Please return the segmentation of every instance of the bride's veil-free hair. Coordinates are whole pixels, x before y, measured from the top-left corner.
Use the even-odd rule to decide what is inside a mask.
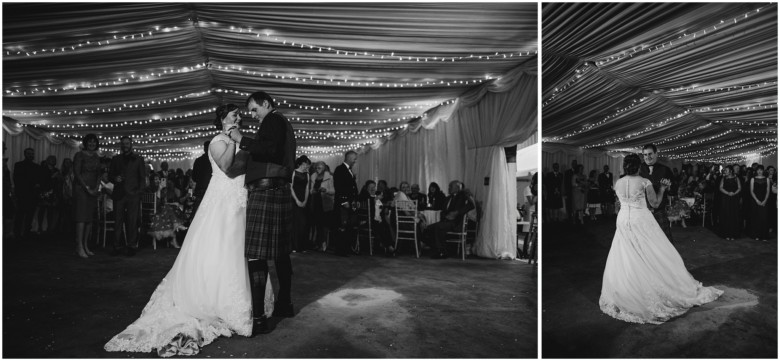
[[[237,105],[230,103],[223,105],[219,106],[216,111],[216,117],[213,123],[218,130],[223,130],[222,122],[229,113],[239,109]]]

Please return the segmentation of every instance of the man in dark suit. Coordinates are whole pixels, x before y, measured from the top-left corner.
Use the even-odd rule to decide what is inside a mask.
[[[196,159],[193,166],[192,178],[196,185],[193,194],[195,201],[193,205],[193,210],[191,214],[191,219],[195,215],[205,193],[212,175],[212,171],[211,164],[208,157],[208,152],[210,141],[204,141],[204,154]]]
[[[544,179],[547,201],[544,205],[544,209],[547,214],[547,219],[552,222],[556,222],[560,221],[561,211],[564,205],[563,200],[564,190],[563,192],[564,176],[559,170],[559,163],[553,163],[553,171],[548,173]]]
[[[335,192],[335,207],[337,207],[338,221],[337,230],[335,233],[336,249],[336,253],[341,256],[348,256],[349,240],[354,238],[353,231],[355,220],[355,211],[356,207],[354,203],[357,201],[358,193],[356,178],[352,170],[357,158],[357,153],[353,151],[348,151],[345,155],[343,163],[335,168],[333,175]]]
[[[600,194],[600,198],[605,215],[610,215],[610,216],[614,214],[614,203],[615,201],[613,193],[613,188],[614,180],[613,173],[609,171],[609,166],[604,164],[603,171],[598,177],[598,182]]]
[[[447,258],[446,247],[446,233],[462,228],[463,216],[475,207],[463,190],[463,185],[457,180],[450,182],[448,189],[449,195],[445,201],[446,207],[442,214],[441,221],[433,224],[426,228],[424,238],[433,243],[435,248],[435,253],[431,257],[435,259]]]
[[[294,168],[296,144],[294,130],[286,117],[277,112],[275,100],[265,92],[259,91],[250,95],[246,101],[246,106],[254,119],[259,121],[259,128],[254,138],[243,136],[238,129],[231,129],[228,133],[231,139],[239,144],[239,156],[246,159],[238,161],[245,173],[245,186],[248,191],[245,242],[245,255],[247,259],[253,310],[253,335],[268,332],[267,320],[263,313],[269,260],[274,260],[279,288],[274,307],[273,317],[294,317],[294,311],[291,295],[291,277],[293,272],[290,256],[292,249],[293,223],[293,210],[294,204],[290,182]]]
[[[419,184],[411,184],[411,192],[408,196],[410,200],[417,200],[418,210],[421,211],[425,209],[427,204],[427,198],[426,194],[420,192],[420,188]]]
[[[657,162],[658,158],[657,147],[653,144],[648,144],[643,147],[642,153],[645,161],[640,167],[639,175],[652,181],[653,187],[657,194],[660,189],[662,180],[666,179],[674,182],[673,172],[670,168]],[[648,201],[648,207],[671,243],[674,243],[669,222],[666,208],[670,203],[666,192],[664,192],[661,203],[655,208],[651,207]]]
[[[34,161],[35,153],[31,147],[24,150],[24,160],[16,163],[15,162],[13,175],[14,187],[14,196],[16,203],[16,214],[14,220],[14,236],[20,240],[26,238],[29,234],[36,207],[38,203],[42,180],[42,167]]]
[[[566,209],[569,219],[574,219],[575,215],[576,216],[573,212],[572,202],[573,196],[573,189],[572,180],[577,169],[578,164],[576,159],[571,161],[571,168],[564,172],[563,183],[565,199]]]
[[[118,255],[123,234],[125,235],[128,247],[125,252],[129,256],[133,256],[138,249],[138,234],[141,194],[147,182],[146,168],[142,157],[133,152],[132,138],[123,135],[120,140],[121,153],[112,158],[109,169],[109,179],[113,181],[114,187],[111,196],[114,207],[115,222],[114,245],[111,255]],[[126,232],[123,232],[123,225]]]

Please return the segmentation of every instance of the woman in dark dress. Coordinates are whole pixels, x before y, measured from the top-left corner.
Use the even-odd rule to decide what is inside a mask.
[[[719,223],[721,227],[721,234],[727,240],[734,240],[740,236],[741,226],[740,201],[742,188],[741,183],[737,176],[733,173],[732,168],[726,167],[723,169],[724,177],[722,177],[719,187],[719,191],[721,195],[720,199],[719,216]]]
[[[76,224],[76,254],[83,259],[95,254],[89,250],[87,242],[89,238],[92,227],[92,223],[96,216],[99,178],[99,172],[100,158],[98,154],[99,144],[98,137],[94,134],[88,134],[82,139],[83,149],[74,155],[74,179],[73,190],[75,210],[73,217]]]
[[[310,179],[308,171],[311,162],[307,156],[303,155],[295,160],[296,168],[293,173],[292,184],[292,196],[295,202],[295,206],[293,210],[293,252],[305,253],[311,246],[309,241],[307,205],[309,199],[310,187],[309,189]]]
[[[428,191],[428,203],[427,208],[433,210],[444,210],[446,207],[446,195],[442,192],[440,187],[436,182],[432,182],[429,186]]]
[[[758,165],[755,176],[750,180],[750,196],[751,200],[750,219],[750,224],[751,236],[757,240],[767,241],[768,237],[769,224],[768,223],[768,209],[767,205],[770,192],[770,183],[764,175],[764,169],[762,165]]]
[[[768,217],[769,223],[770,233],[777,233],[777,227],[778,223],[777,216],[777,193],[773,192],[770,192],[769,198],[767,206],[769,213]],[[766,169],[766,176],[770,184],[770,189],[777,186],[777,175],[776,170],[774,166],[768,166]]]
[[[333,223],[332,219],[333,215],[335,190],[332,175],[324,162],[320,161],[313,166],[315,171],[310,178],[310,191],[312,223],[313,232],[312,239],[316,248],[324,252],[327,248],[329,232],[328,227]]]

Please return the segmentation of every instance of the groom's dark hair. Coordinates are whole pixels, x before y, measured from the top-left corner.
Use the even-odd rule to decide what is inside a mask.
[[[247,99],[244,106],[248,106],[250,101],[254,100],[258,105],[262,105],[263,101],[267,101],[272,108],[276,108],[277,106],[273,99],[270,95],[263,91],[257,91],[259,92],[252,93]]]
[[[637,173],[642,163],[641,158],[636,154],[629,154],[624,158],[623,165],[624,175],[632,175]]]
[[[653,153],[657,153],[657,147],[653,144],[652,143],[644,145],[642,149],[644,150],[647,149],[652,149],[653,151]]]

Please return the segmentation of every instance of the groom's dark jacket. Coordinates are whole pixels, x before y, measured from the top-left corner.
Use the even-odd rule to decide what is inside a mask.
[[[651,173],[650,166],[644,163],[640,166],[639,175],[650,180],[657,195],[660,189],[660,182],[664,178],[674,182],[675,178],[671,169],[663,164],[656,162],[653,166]],[[667,191],[663,193],[662,201],[656,209],[664,210],[667,205],[669,205],[668,195],[668,188]],[[650,205],[648,200],[648,208],[653,209]]]
[[[254,139],[247,137],[243,137],[239,145],[240,149],[248,152],[249,156],[246,162],[246,168],[245,183],[251,183],[262,178],[282,178],[289,181],[292,175],[296,146],[293,129],[288,120],[274,109],[264,117]]]

